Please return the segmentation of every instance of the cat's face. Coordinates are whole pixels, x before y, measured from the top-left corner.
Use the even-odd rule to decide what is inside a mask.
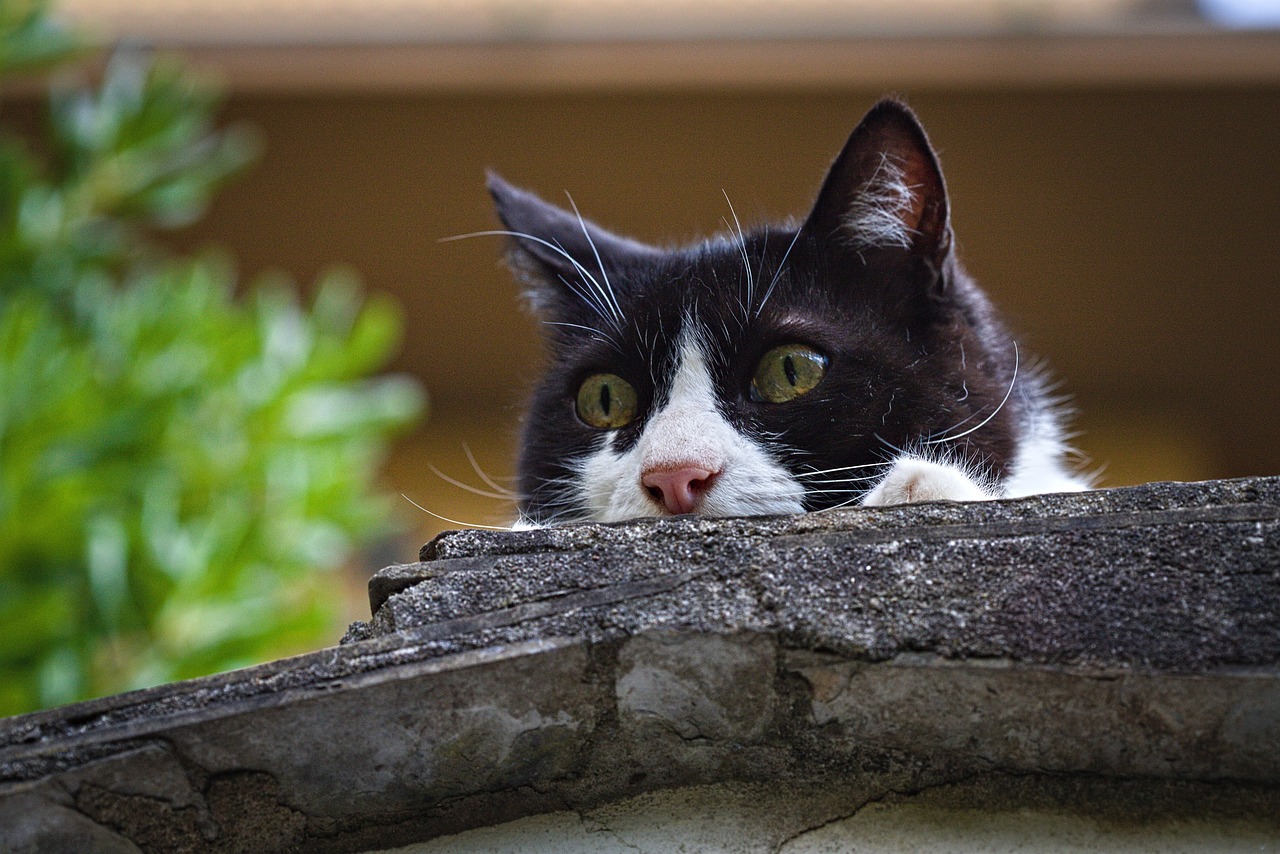
[[[550,366],[536,391],[525,423],[520,463],[521,511],[534,522],[602,521],[693,512],[719,516],[798,512],[855,503],[904,447],[931,444],[963,463],[999,477],[1013,452],[1009,415],[1001,405],[1010,385],[1005,342],[982,299],[953,259],[944,186],[934,156],[914,117],[900,103],[884,102],[868,114],[832,167],[811,215],[803,224],[735,232],[691,247],[665,251],[620,238],[492,177],[490,185],[503,220],[514,234],[511,259],[549,333]]]

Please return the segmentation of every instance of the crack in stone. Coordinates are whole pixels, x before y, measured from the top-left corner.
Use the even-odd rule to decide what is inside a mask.
[[[861,801],[849,812],[842,813],[800,830],[778,843],[769,854],[783,854],[786,847],[804,836],[840,822],[855,818],[868,808],[884,802],[893,797],[917,798],[929,791],[955,786],[960,786],[988,775],[989,771],[976,771],[952,776],[929,783],[906,786],[887,786],[884,790]]]
[[[574,808],[573,810],[584,830],[589,834],[599,833],[607,835],[629,849],[644,854],[643,849],[627,840],[603,822],[591,818],[582,810]]]
[[[486,611],[413,628],[413,639],[418,642],[481,632],[486,630],[506,627],[572,611],[613,604],[663,593],[669,593],[710,572],[710,569],[666,575],[655,578],[621,582],[583,590],[547,594],[518,605]]]

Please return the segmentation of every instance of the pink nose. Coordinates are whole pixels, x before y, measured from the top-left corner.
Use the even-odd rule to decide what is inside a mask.
[[[642,483],[654,500],[661,504],[671,513],[675,515],[690,513],[697,511],[718,473],[696,466],[680,466],[673,468],[651,469],[642,474]]]

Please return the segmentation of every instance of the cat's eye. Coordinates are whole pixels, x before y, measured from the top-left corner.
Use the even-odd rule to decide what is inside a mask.
[[[634,420],[637,409],[637,394],[633,386],[625,380],[615,374],[593,374],[583,381],[577,393],[576,410],[579,418],[590,426],[602,429],[614,429],[622,427]]]
[[[760,360],[750,385],[750,395],[752,399],[763,402],[780,403],[789,401],[809,392],[817,386],[825,374],[828,362],[826,357],[812,348],[798,344],[789,344],[770,349]]]

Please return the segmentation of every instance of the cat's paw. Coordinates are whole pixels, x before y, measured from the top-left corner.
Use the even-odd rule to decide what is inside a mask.
[[[888,473],[862,500],[861,506],[882,506],[931,501],[969,501],[990,500],[998,496],[977,482],[958,466],[914,457],[902,457],[895,462]]]

